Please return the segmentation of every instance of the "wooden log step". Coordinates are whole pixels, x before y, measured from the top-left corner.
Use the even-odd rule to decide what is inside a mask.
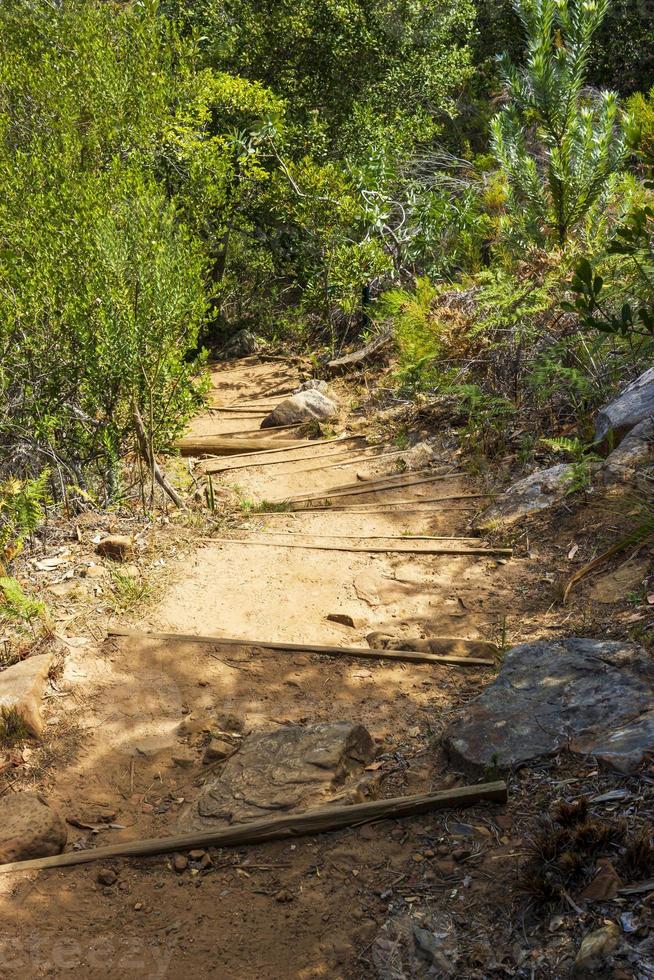
[[[329,444],[337,443],[344,444],[359,441],[366,438],[362,436],[353,436],[351,437],[334,437],[326,439],[299,441],[294,441],[282,447],[276,442],[274,448],[263,448],[260,443],[253,449],[247,449],[239,453],[234,454],[222,452],[214,454],[218,456],[230,455],[234,460],[248,457],[252,454],[267,458],[271,455],[290,451],[302,451],[301,459],[310,459],[319,457],[303,455],[310,449],[314,450]],[[210,473],[221,470],[222,464],[212,460],[205,460],[202,465],[202,472]],[[293,460],[283,460],[283,462],[290,462]],[[247,441],[249,447],[252,441]]]
[[[315,808],[302,812],[269,817],[220,829],[199,831],[180,835],[131,841],[73,851],[53,856],[0,865],[0,873],[68,867],[120,857],[141,857],[199,848],[255,845],[270,841],[319,834],[387,819],[403,819],[447,808],[467,807],[481,803],[505,803],[507,799],[507,786],[502,780],[430,793],[371,801],[349,805],[333,805]]]
[[[301,422],[269,427],[263,430],[259,427],[253,428],[240,428],[237,430],[217,434],[220,438],[233,436],[238,437],[244,435],[267,438],[270,433],[275,433],[282,430],[297,429],[302,427],[306,427],[308,423]]]
[[[453,666],[495,666],[494,656],[498,647],[486,640],[470,640],[458,637],[434,637],[429,640],[430,651],[437,649],[440,653],[410,650],[380,650],[367,647],[345,647],[286,642],[253,640],[193,634],[182,634],[154,631],[142,631],[123,628],[108,629],[108,637],[129,637],[137,639],[155,639],[167,642],[188,642],[210,645],[267,649],[292,653],[296,652],[313,653],[326,656],[374,660],[391,660],[405,662]],[[472,656],[462,655],[465,651]]]
[[[320,493],[312,492],[285,499],[290,503],[328,499],[335,497],[358,495],[396,489],[455,478],[458,474],[454,471],[436,474],[431,471],[421,470],[410,476],[403,474],[397,476],[372,478],[372,480],[346,484],[330,488]],[[430,476],[424,476],[418,474],[430,472]],[[284,501],[273,501],[278,504]]]
[[[175,444],[175,448],[179,450],[182,456],[195,456],[205,454],[209,454],[217,456],[233,456],[252,453],[260,453],[264,451],[287,451],[291,449],[314,445],[311,441],[287,440],[281,441],[259,436],[243,438],[236,436],[225,435],[221,436],[191,436],[182,438]]]
[[[306,507],[299,506],[295,508],[292,504],[289,513],[312,513],[328,511],[336,512],[369,513],[395,513],[393,511],[367,509],[383,506],[385,508],[403,506],[403,513],[410,512],[404,509],[404,505],[421,503],[426,504],[456,500],[487,498],[488,494],[478,494],[467,494],[447,495],[438,497],[414,498],[404,498],[400,500],[389,501],[385,503],[379,502],[357,504],[325,505]],[[265,515],[269,512],[259,511],[259,515]]]
[[[284,530],[276,531],[252,529],[246,533],[273,536],[284,536],[289,537],[296,536],[304,538],[311,537],[365,541],[370,540],[416,541],[463,541],[476,543],[480,541],[479,537],[474,537],[462,535],[422,535],[366,534],[351,533],[346,534],[312,531],[294,531]],[[285,512],[275,512],[276,515],[284,515]],[[213,541],[213,538],[208,538],[207,541]]]
[[[219,406],[213,405],[211,407],[212,411],[217,412],[233,414],[252,415],[258,415],[262,417],[269,414],[268,409],[258,408],[243,408],[228,406]]]
[[[353,450],[352,448],[340,452],[337,446],[331,445],[329,451],[311,456],[299,457],[295,459],[268,459],[252,461],[247,460],[233,464],[231,459],[223,464],[217,462],[211,472],[214,473],[229,472],[236,469],[268,466],[278,466],[287,464],[300,463],[314,459],[327,459],[333,461],[293,470],[298,473],[341,466],[353,465],[360,462],[374,462],[387,456],[394,456],[397,452],[387,453],[379,453],[371,455],[357,455],[350,460],[340,458],[350,456]],[[377,449],[372,446],[367,449],[362,447],[361,452],[372,453]],[[319,445],[330,440],[324,440],[317,444]]]
[[[494,556],[511,557],[513,553],[512,548],[488,547],[465,548],[451,547],[432,548],[394,547],[367,547],[336,545],[304,544],[289,542],[256,541],[252,539],[246,539],[218,537],[206,538],[209,543],[250,545],[268,547],[337,552],[379,554],[454,555]]]

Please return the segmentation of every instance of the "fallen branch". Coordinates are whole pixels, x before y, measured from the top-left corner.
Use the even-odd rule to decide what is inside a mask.
[[[513,552],[512,548],[490,547],[483,547],[462,549],[457,547],[441,548],[366,547],[337,545],[303,544],[291,542],[256,541],[251,539],[214,537],[205,539],[212,543],[248,545],[295,549],[380,554],[390,553],[394,554],[457,555],[498,555],[506,557],[512,556]]]
[[[179,509],[185,509],[186,505],[183,499],[169,482],[161,470],[153,454],[138,407],[134,404],[133,413],[133,421],[140,452],[154,478],[157,483]]]
[[[621,895],[634,895],[643,894],[654,891],[654,879],[649,879],[636,884],[620,888],[618,893]]]
[[[452,655],[410,650],[380,650],[367,647],[346,647],[253,640],[191,634],[180,634],[154,631],[150,632],[118,628],[108,630],[109,637],[129,637],[137,639],[157,639],[162,641],[199,643],[207,645],[257,648],[288,652],[305,652],[340,658],[352,657],[358,659],[391,660],[406,662],[461,666],[495,666],[494,659],[488,659],[498,652],[495,644],[482,640],[469,640],[457,637],[435,637],[428,640],[431,649],[437,648],[486,653],[486,658]]]
[[[141,857],[199,848],[237,846],[317,834],[388,819],[400,819],[452,807],[464,807],[486,802],[505,803],[507,799],[507,788],[505,782],[497,781],[426,794],[371,801],[359,804],[326,806],[309,810],[305,812],[265,818],[221,829],[200,831],[157,839],[138,840],[75,851],[48,857],[0,865],[0,873],[66,867],[119,857]]]

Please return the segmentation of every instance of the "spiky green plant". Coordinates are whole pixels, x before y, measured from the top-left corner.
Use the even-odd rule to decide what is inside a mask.
[[[605,16],[610,0],[514,0],[514,7],[524,27],[528,47],[523,67],[517,68],[505,55],[500,61],[508,103],[491,121],[492,146],[496,157],[505,173],[509,188],[508,207],[515,222],[535,241],[564,245],[574,229],[609,189],[612,176],[620,170],[627,148],[625,129],[620,118],[617,96],[611,91],[590,92],[584,87],[592,37]]]

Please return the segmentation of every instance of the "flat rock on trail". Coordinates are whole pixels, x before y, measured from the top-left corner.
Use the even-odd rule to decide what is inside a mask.
[[[452,772],[432,741],[453,710],[493,678],[490,670],[322,657],[314,653],[264,650],[256,640],[360,646],[371,631],[415,639],[440,635],[492,639],[508,610],[519,611],[523,586],[538,574],[529,564],[473,556],[376,554],[304,550],[207,541],[180,559],[161,600],[135,628],[216,636],[216,644],[128,637],[69,649],[60,687],[71,692],[69,722],[62,724],[63,707],[48,702],[46,723],[59,764],[51,771],[48,798],[69,820],[69,846],[84,847],[176,833],[184,808],[195,804],[236,760],[241,746],[272,732],[340,722],[367,728],[373,749],[364,757],[381,797],[421,792],[466,780]],[[94,864],[40,873],[2,878],[5,940],[20,951],[15,976],[70,976],[70,971],[90,979],[129,976],[198,976],[232,980],[374,976],[368,950],[388,915],[389,891],[459,816],[454,811],[402,822],[399,834],[392,823],[214,854],[212,867],[176,872],[170,856],[111,862],[117,881],[103,885]],[[331,534],[350,535],[355,545],[370,535],[465,535],[478,500],[448,502],[385,513],[343,512],[244,514],[238,533],[281,532],[281,540],[329,543]],[[224,434],[254,427],[301,379],[286,365],[249,358],[213,369],[213,408],[193,423],[191,435]],[[341,456],[336,466],[304,472],[308,464],[286,451],[275,456],[276,465],[240,469],[214,477],[214,484],[250,501],[274,500],[356,482],[362,464]],[[420,500],[477,491],[470,479],[454,471],[445,481],[359,496],[379,508],[396,499]],[[225,763],[202,763],[209,737],[231,740],[238,752]],[[341,416],[338,426],[346,424],[351,396],[344,382],[335,381]],[[366,475],[397,474],[397,459],[366,463]],[[475,826],[492,813],[482,808],[465,812]],[[244,638],[243,646],[220,647],[219,636]],[[243,418],[218,408],[248,405]],[[334,614],[351,618],[354,627],[334,621]],[[34,935],[34,950],[20,937]],[[353,458],[361,451],[348,442]]]

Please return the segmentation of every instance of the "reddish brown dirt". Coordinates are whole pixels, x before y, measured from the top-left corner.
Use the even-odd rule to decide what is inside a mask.
[[[489,807],[375,825],[298,841],[212,852],[213,866],[200,873],[174,873],[169,856],[109,862],[118,879],[112,886],[98,882],[99,865],[0,877],[4,927],[0,951],[0,975],[15,977],[213,977],[229,980],[373,976],[370,947],[385,919],[403,909],[451,915],[463,950],[459,977],[517,976],[521,900],[511,891],[516,867],[523,855],[522,822],[534,816],[535,799],[558,793],[570,775],[558,759],[547,791],[542,788],[542,770],[513,783],[511,809]],[[283,724],[352,719],[367,725],[379,745],[378,794],[391,796],[466,782],[464,775],[449,770],[436,738],[454,708],[475,694],[492,678],[494,671],[328,659],[309,654],[264,651],[249,644],[219,653],[204,645],[126,639],[70,646],[59,688],[68,698],[48,700],[50,764],[36,782],[65,814],[95,825],[101,813],[124,829],[70,829],[69,844],[82,847],[174,832],[180,809],[198,796],[206,774],[201,764],[202,736],[192,725],[225,710],[241,718],[247,730],[268,730]],[[545,617],[552,598],[543,587],[538,558],[495,559],[438,555],[375,555],[205,542],[178,561],[161,602],[132,625],[175,632],[361,646],[368,631],[380,628],[408,638],[447,635],[501,639],[508,619],[510,634],[525,638],[561,618],[560,611]],[[460,503],[435,504],[423,513],[276,515],[267,519],[250,513],[217,532],[289,531],[306,543],[330,540],[316,535],[375,534],[465,534],[472,512]],[[345,462],[339,467],[306,473],[304,462],[240,470],[214,480],[247,500],[275,499],[355,481],[364,466]],[[214,405],[244,401],[273,386],[285,387],[295,380],[287,367],[248,361],[214,371]],[[194,434],[222,433],[257,424],[213,411],[195,422]],[[365,497],[375,501],[436,496],[430,484]],[[437,485],[437,495],[472,492],[479,488],[458,472]],[[134,746],[153,735],[164,740],[161,755],[145,759]],[[572,777],[580,793],[596,784],[596,770],[577,766]],[[327,614],[350,613],[354,629],[326,621]],[[524,976],[556,976],[547,964]],[[459,864],[451,853],[464,845],[469,854]],[[191,762],[189,768],[171,763],[176,753]],[[344,424],[347,420],[347,390],[342,388]],[[396,472],[392,460],[375,471]],[[191,734],[178,732],[184,720]]]

